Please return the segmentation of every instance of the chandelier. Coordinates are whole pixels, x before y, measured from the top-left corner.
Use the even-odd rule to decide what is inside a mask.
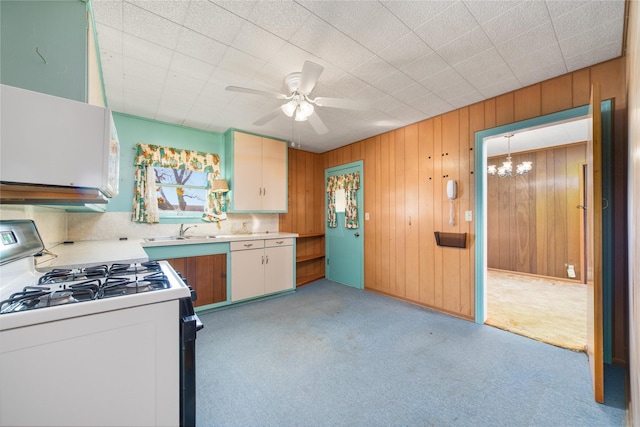
[[[514,136],[513,134],[505,135],[508,140],[508,151],[507,155],[506,160],[500,167],[496,167],[496,165],[488,165],[487,172],[491,175],[497,174],[501,178],[513,176],[513,166],[511,157],[510,152],[510,139]],[[532,170],[532,161],[524,161],[517,165],[515,171],[517,175],[522,175]]]

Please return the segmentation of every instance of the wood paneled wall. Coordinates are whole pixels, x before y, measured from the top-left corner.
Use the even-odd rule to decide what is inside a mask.
[[[586,144],[573,145],[532,152],[512,155],[514,165],[527,160],[533,162],[533,170],[524,175],[507,178],[501,178],[496,175],[487,177],[487,266],[491,268],[562,278],[568,278],[566,264],[574,265],[577,277],[581,278],[581,268],[580,219],[582,210],[576,207],[581,204],[580,183],[585,156]],[[502,164],[505,155],[488,159],[488,164]]]
[[[591,82],[600,82],[603,99],[614,99],[613,182],[615,191],[610,205],[614,213],[614,252],[613,355],[615,361],[623,364],[626,360],[625,296],[627,267],[626,226],[626,164],[627,158],[626,123],[625,58],[618,58],[552,79],[358,142],[322,154],[323,169],[358,160],[364,160],[365,199],[363,212],[370,212],[370,220],[365,222],[365,288],[384,293],[469,319],[474,319],[475,249],[474,222],[464,222],[464,212],[475,207],[473,135],[479,131],[588,104]],[[435,244],[433,231],[468,232],[467,249],[438,248]],[[449,178],[458,180],[459,196],[454,205],[456,223],[452,228],[448,224],[449,205],[446,196],[446,182]],[[311,216],[322,224],[325,208],[299,213],[296,209],[300,202],[291,200],[289,212],[283,222],[288,225],[295,218]],[[292,161],[301,161],[296,167],[305,167],[307,159],[301,156]],[[290,179],[298,175],[290,172]],[[321,183],[318,191],[323,192]]]

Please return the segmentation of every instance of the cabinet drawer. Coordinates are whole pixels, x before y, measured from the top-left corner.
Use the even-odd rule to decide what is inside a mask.
[[[293,238],[282,238],[280,239],[271,239],[265,240],[265,247],[271,247],[288,246],[292,246],[293,244]]]
[[[233,251],[256,249],[264,248],[264,240],[249,240],[251,241],[246,241],[230,242],[230,250]]]

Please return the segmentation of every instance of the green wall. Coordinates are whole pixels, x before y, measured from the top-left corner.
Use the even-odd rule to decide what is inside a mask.
[[[221,160],[221,173],[224,177],[224,162],[225,155],[223,134],[199,130],[141,118],[114,112],[113,115],[120,144],[120,168],[119,195],[109,201],[107,212],[131,212],[133,196],[134,172],[133,160],[134,156],[134,148],[137,143],[143,143],[195,150],[214,153],[219,155]]]
[[[11,1],[1,0],[0,5],[0,82],[4,84],[84,102],[87,100],[87,31],[86,4],[79,0],[44,1]],[[45,59],[46,64],[36,51],[36,47]]]

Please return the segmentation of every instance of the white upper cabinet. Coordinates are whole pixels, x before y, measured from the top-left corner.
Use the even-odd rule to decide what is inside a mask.
[[[227,138],[226,155],[227,179],[229,183],[230,191],[229,195],[231,200],[230,212],[286,212],[288,207],[287,202],[287,147],[285,142],[260,136],[233,131]]]

